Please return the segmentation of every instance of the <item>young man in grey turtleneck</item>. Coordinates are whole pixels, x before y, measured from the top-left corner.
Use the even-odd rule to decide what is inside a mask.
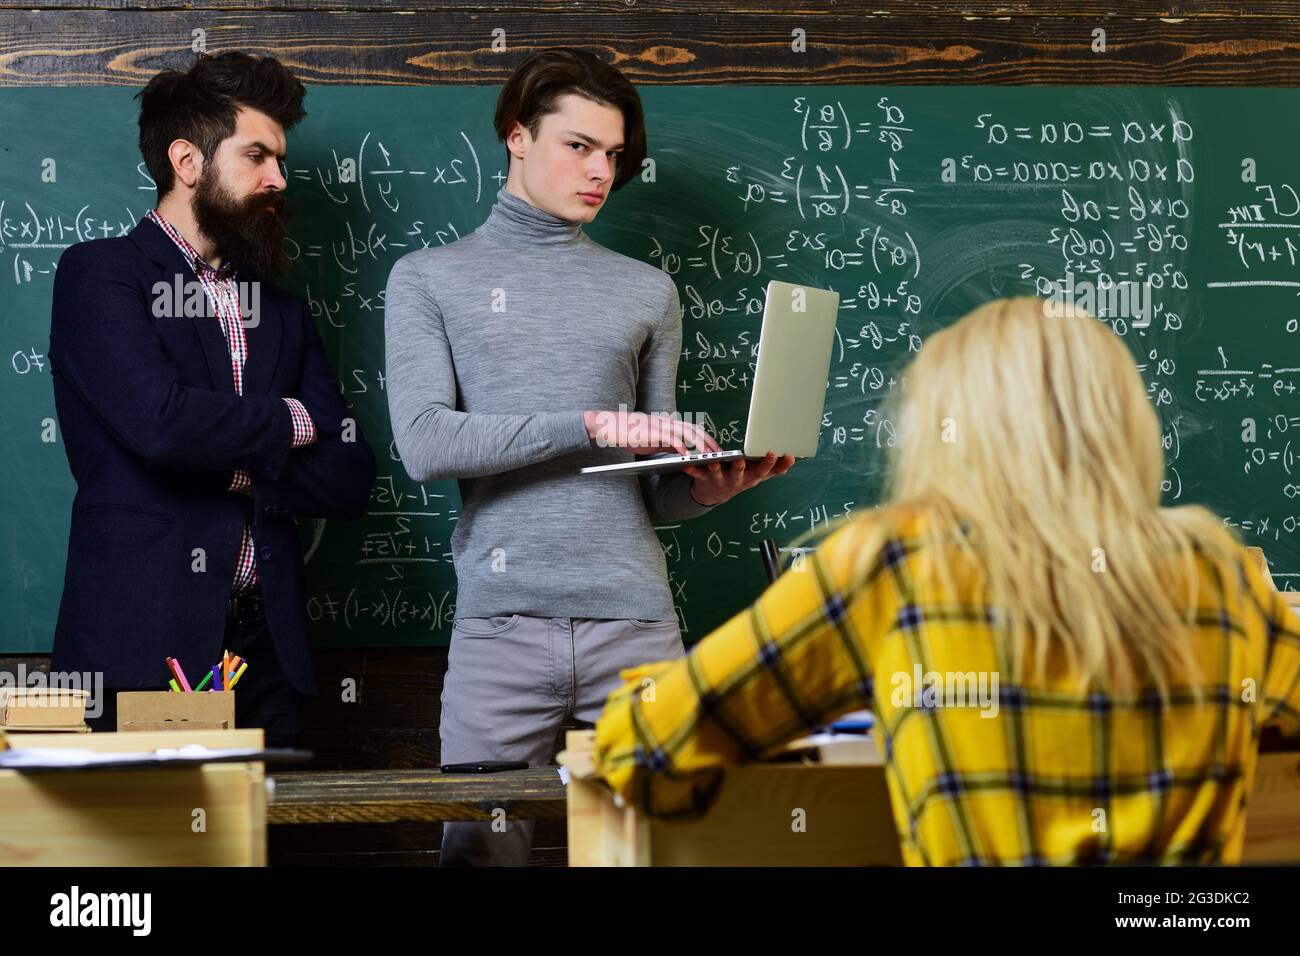
[[[462,505],[451,543],[458,590],[440,725],[442,764],[496,760],[548,764],[565,717],[594,723],[623,668],[684,654],[656,525],[692,519],[794,463],[792,458],[688,468],[684,473],[640,476],[580,475],[578,468],[665,451],[719,450],[711,436],[691,423],[647,414],[674,412],[681,320],[677,288],[665,272],[595,244],[583,231],[609,195],[639,173],[646,150],[642,114],[635,88],[617,71],[582,50],[548,50],[526,59],[501,90],[495,127],[507,146],[509,174],[485,223],[457,242],[404,255],[390,273],[385,300],[387,396],[396,447],[412,480],[459,479]],[[444,824],[442,864],[524,864],[531,846],[532,824]]]

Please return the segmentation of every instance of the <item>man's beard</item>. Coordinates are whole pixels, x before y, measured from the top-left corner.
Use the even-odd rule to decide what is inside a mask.
[[[290,266],[289,257],[283,246],[284,227],[288,214],[285,198],[277,192],[264,192],[239,200],[221,185],[215,167],[209,167],[201,176],[193,197],[192,207],[197,226],[212,243],[224,262],[228,261],[261,277],[274,278],[287,272]]]

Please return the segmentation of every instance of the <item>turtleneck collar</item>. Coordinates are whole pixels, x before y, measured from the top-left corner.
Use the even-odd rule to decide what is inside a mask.
[[[478,228],[492,237],[521,244],[560,244],[576,242],[580,237],[582,223],[559,218],[534,206],[503,187],[497,192],[497,199],[488,217]]]

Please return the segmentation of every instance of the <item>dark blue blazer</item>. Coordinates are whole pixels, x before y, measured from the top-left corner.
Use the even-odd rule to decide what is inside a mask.
[[[376,474],[375,456],[357,426],[354,441],[343,440],[349,414],[314,321],[302,300],[269,283],[261,282],[259,318],[247,328],[248,351],[242,395],[236,395],[228,347],[215,315],[155,317],[155,284],[198,281],[183,254],[159,226],[146,217],[127,236],[81,242],[66,249],[56,266],[49,355],[60,434],[78,488],[73,501],[65,576],[51,663],[52,670],[103,672],[104,687],[167,687],[166,656],[178,657],[193,681],[221,656],[227,607],[244,520],[251,519],[267,622],[281,665],[298,691],[315,694],[315,679],[306,628],[304,566],[293,515],[355,520],[365,512]],[[304,404],[318,431],[318,442],[291,450],[292,420],[284,397],[296,397]],[[236,468],[250,469],[252,496],[226,491]],[[248,282],[258,277],[241,269],[235,277]]]

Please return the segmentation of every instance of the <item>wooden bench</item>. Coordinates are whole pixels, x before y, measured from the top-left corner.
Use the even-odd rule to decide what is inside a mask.
[[[445,775],[435,770],[315,771],[280,772],[272,775],[268,806],[269,824],[444,822],[449,821],[491,821],[496,810],[504,810],[508,820],[564,820],[566,816],[566,790],[556,767],[483,774]]]

